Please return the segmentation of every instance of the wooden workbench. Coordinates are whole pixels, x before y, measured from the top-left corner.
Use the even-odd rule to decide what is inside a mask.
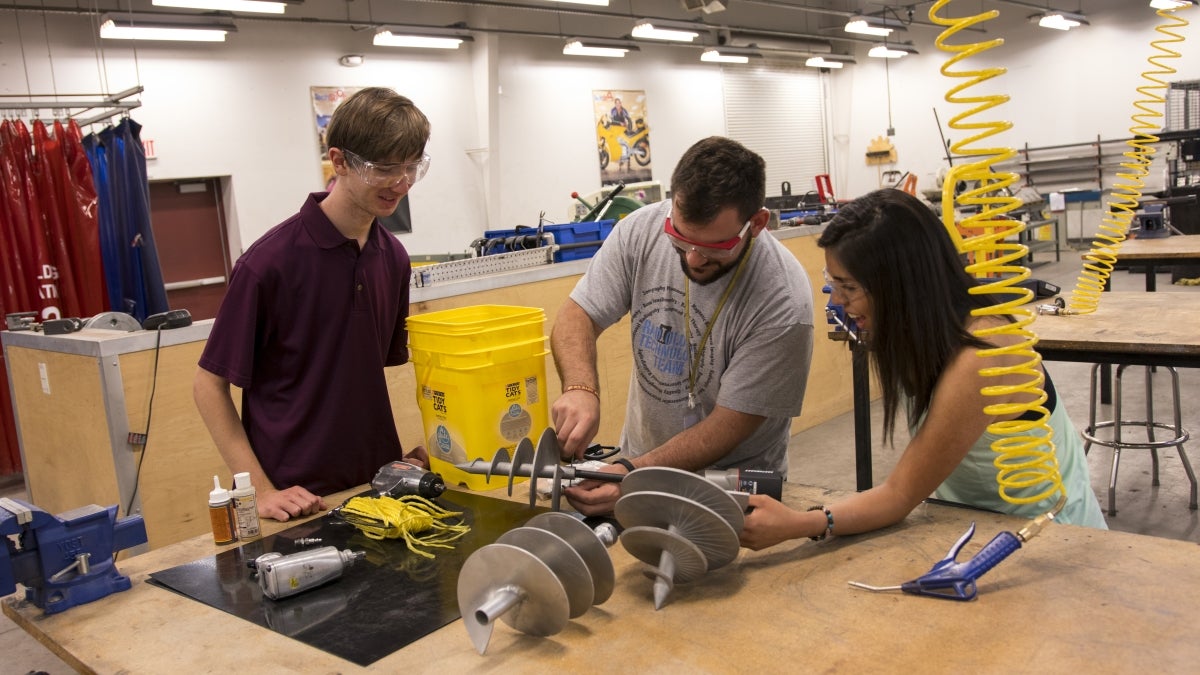
[[[1106,292],[1101,295],[1096,311],[1087,314],[1038,316],[1031,328],[1040,340],[1036,348],[1045,360],[1097,363],[1117,363],[1185,367],[1200,367],[1200,292],[1189,291],[1162,293],[1128,292]]]
[[[1023,519],[940,505],[921,505],[899,526],[866,535],[786,543],[762,552],[742,551],[735,562],[674,590],[663,610],[654,611],[650,580],[642,575],[643,566],[617,544],[610,550],[618,575],[613,597],[569,622],[564,631],[547,638],[525,636],[498,620],[486,655],[476,654],[461,619],[364,668],[147,582],[147,574],[216,554],[209,535],[198,537],[119,562],[120,570],[133,578],[133,589],[51,616],[8,599],[2,611],[80,672],[137,674],[170,672],[303,673],[500,671],[507,672],[902,672],[1006,673],[1037,670],[1045,672],[1132,672],[1149,666],[1156,672],[1194,672],[1200,651],[1194,632],[1200,613],[1200,552],[1193,543],[1054,524],[982,578],[975,602],[960,602],[894,593],[872,593],[848,587],[850,579],[883,586],[914,579],[942,558],[973,520],[979,531],[959,557],[965,561],[1001,530],[1017,531]],[[784,500],[798,508],[837,499],[821,489],[788,484]]]
[[[1145,267],[1145,290],[1151,292],[1157,291],[1156,271],[1159,267],[1172,265],[1193,264],[1200,259],[1200,235],[1175,235],[1167,237],[1131,239],[1123,242],[1115,255],[1118,263]],[[1090,253],[1085,252],[1083,256],[1085,260]]]

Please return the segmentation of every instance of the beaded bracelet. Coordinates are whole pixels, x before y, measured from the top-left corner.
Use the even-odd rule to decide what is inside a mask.
[[[813,541],[822,541],[830,534],[832,534],[834,527],[834,518],[830,510],[823,505],[819,505],[808,508],[807,511],[823,511],[826,517],[827,524],[824,532],[817,536],[809,537]]]
[[[563,394],[572,391],[580,390],[590,393],[600,399],[600,394],[598,389],[589,385],[583,384],[572,384],[565,386],[562,390]]]

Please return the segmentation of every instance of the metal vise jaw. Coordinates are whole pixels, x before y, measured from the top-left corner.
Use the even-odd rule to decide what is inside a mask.
[[[90,505],[55,516],[25,502],[0,498],[0,533],[5,545],[0,548],[0,596],[14,593],[17,581],[26,587],[26,599],[50,615],[130,588],[131,580],[117,571],[113,557],[116,551],[147,543],[145,525],[141,515],[117,519],[117,506],[102,507]],[[15,543],[9,535],[17,535]]]

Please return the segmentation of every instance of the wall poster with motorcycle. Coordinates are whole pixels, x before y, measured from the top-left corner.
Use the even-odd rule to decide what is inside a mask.
[[[601,185],[609,185],[621,182],[632,183],[652,180],[652,167],[645,91],[623,90],[592,90],[598,144]]]

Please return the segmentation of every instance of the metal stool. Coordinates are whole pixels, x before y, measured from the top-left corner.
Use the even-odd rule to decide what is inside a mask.
[[[1122,375],[1128,364],[1117,365],[1113,398],[1113,420],[1096,422],[1099,364],[1094,364],[1091,371],[1091,383],[1089,421],[1088,426],[1082,435],[1085,440],[1084,451],[1088,452],[1093,443],[1114,449],[1108,496],[1108,516],[1116,516],[1115,491],[1120,453],[1125,448],[1149,449],[1152,457],[1152,486],[1159,486],[1159,461],[1157,449],[1173,445],[1177,447],[1178,453],[1191,484],[1190,509],[1197,509],[1197,480],[1183,446],[1190,436],[1189,432],[1182,427],[1178,375],[1175,367],[1165,367],[1172,380],[1174,425],[1154,421],[1152,367],[1145,366],[1146,419],[1137,421],[1122,420]],[[1143,427],[1146,433],[1146,441],[1124,441],[1121,430],[1126,426]],[[1168,430],[1173,437],[1165,440],[1155,440],[1155,428]],[[1113,428],[1111,440],[1096,438],[1096,432],[1103,428]]]

